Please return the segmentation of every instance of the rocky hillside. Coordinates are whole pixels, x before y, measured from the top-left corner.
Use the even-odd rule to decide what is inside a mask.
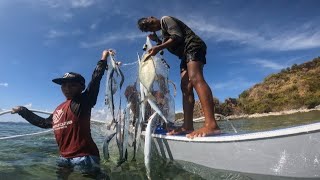
[[[228,108],[223,107],[226,105],[225,103],[221,104],[220,103],[218,99],[216,98],[214,98],[215,110],[216,113],[221,114],[228,114],[228,115],[232,114],[231,112],[227,113],[223,113],[224,110]],[[203,113],[202,108],[200,102],[201,101],[196,101],[194,106],[194,110],[193,117],[196,118],[204,116]],[[183,114],[181,111],[180,113],[176,113],[176,120],[179,119],[183,119]],[[232,108],[237,109],[232,105],[229,107],[234,107]]]
[[[320,104],[320,57],[319,57],[312,60],[302,64],[298,65],[294,64],[291,68],[283,69],[280,73],[272,74],[264,79],[264,81],[241,93],[238,97],[237,102],[240,107],[246,114],[271,112],[287,110],[301,108],[313,108]]]
[[[295,64],[291,67],[289,67],[276,74],[272,74],[265,78],[263,82],[259,83],[241,93],[238,98],[229,98],[225,100],[226,101],[221,103],[216,99],[214,100],[216,113],[225,115],[244,114],[274,112],[294,109],[303,108],[313,108],[320,104],[320,57],[319,57],[299,65]],[[199,117],[203,115],[201,106],[199,102],[196,102],[194,112],[194,118]],[[177,116],[182,117],[181,113]]]

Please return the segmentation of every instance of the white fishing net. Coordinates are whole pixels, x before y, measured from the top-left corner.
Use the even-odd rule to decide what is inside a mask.
[[[137,67],[131,69],[136,69],[140,72],[134,76],[130,75],[130,79],[127,79],[127,85],[125,88],[125,98],[127,101],[127,103],[131,102],[133,116],[137,118],[137,114],[139,113],[139,107],[142,100],[148,98],[152,98],[156,103],[156,104],[167,120],[173,122],[175,118],[175,104],[173,96],[174,94],[169,87],[169,70],[170,68],[163,57],[160,55],[153,56],[150,60],[143,61],[143,57],[147,54],[148,50],[152,47],[151,41],[147,38],[143,54],[138,58],[138,63],[133,65]],[[146,121],[154,111],[147,102],[146,104],[145,119]],[[140,92],[145,90],[140,88],[140,82],[145,87],[147,92],[142,93]],[[174,85],[171,89],[175,89]]]

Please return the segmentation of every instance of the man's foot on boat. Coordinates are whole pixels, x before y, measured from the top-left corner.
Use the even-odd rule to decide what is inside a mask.
[[[185,135],[190,133],[194,130],[192,129],[187,129],[183,127],[179,127],[179,128],[172,130],[166,134],[169,135]]]
[[[169,123],[165,123],[162,125],[163,129],[164,129],[168,132],[170,132],[178,128],[173,124],[175,123],[169,122]]]
[[[187,138],[189,138],[193,139],[195,137],[202,137],[216,135],[221,134],[221,130],[219,129],[212,129],[207,127],[203,127],[201,128],[196,130],[186,135]]]

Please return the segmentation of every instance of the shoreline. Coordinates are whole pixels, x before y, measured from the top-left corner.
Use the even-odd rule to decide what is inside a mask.
[[[277,116],[293,114],[297,113],[301,113],[313,111],[320,111],[320,107],[318,105],[317,107],[310,109],[303,108],[299,109],[286,110],[284,111],[274,112],[262,113],[248,114],[234,115],[226,116],[226,118],[230,120],[234,120],[244,118],[256,118],[270,116]]]
[[[246,118],[250,119],[263,117],[272,116],[276,116],[287,115],[291,114],[308,112],[315,111],[320,111],[320,105],[316,107],[311,109],[304,108],[288,110],[276,112],[260,113],[250,114],[232,115],[228,116],[224,116],[219,114],[216,114],[214,115],[223,116],[222,118],[216,121],[232,120],[236,120],[244,118]],[[204,122],[204,118],[203,116],[201,117],[193,118],[193,122]],[[175,120],[175,123],[182,123],[183,121],[183,119],[179,119]]]

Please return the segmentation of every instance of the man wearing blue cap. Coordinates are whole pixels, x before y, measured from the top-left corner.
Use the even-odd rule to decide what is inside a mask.
[[[104,50],[101,59],[98,63],[92,75],[92,78],[86,89],[85,86],[85,79],[80,74],[72,72],[65,73],[63,77],[54,79],[52,81],[57,84],[61,85],[62,92],[66,98],[66,101],[60,104],[48,118],[43,118],[33,113],[23,106],[19,106],[12,109],[12,114],[17,113],[27,120],[29,123],[42,128],[53,128],[55,138],[59,148],[60,157],[57,161],[57,165],[61,171],[71,170],[73,169],[78,170],[84,174],[92,176],[96,176],[101,173],[99,165],[100,163],[99,151],[91,136],[90,120],[91,116],[91,108],[93,108],[96,103],[100,85],[100,82],[107,66],[107,58],[109,55],[115,53],[111,50]],[[70,173],[60,174],[64,176],[65,179]]]

